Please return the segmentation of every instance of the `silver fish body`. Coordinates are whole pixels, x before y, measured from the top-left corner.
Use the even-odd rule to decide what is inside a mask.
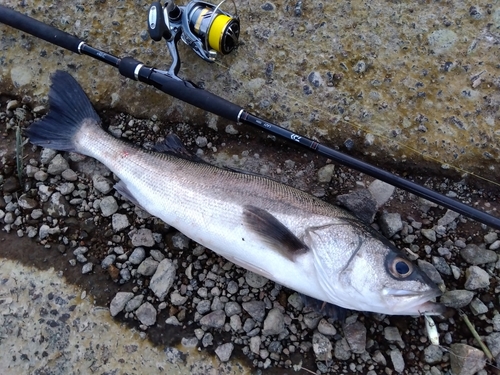
[[[30,126],[28,134],[32,143],[54,149],[74,151],[95,158],[104,164],[121,179],[116,188],[120,193],[197,242],[239,265],[304,294],[349,309],[399,315],[435,314],[443,312],[442,306],[428,301],[440,294],[439,289],[411,262],[383,237],[343,210],[296,189],[262,177],[235,172],[161,153],[146,151],[115,138],[101,128],[98,117],[79,85],[68,73],[58,72],[54,75],[50,94],[51,110],[44,119]],[[54,136],[55,128],[60,134]]]

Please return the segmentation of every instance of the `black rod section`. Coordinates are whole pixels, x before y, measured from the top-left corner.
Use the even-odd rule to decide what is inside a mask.
[[[120,73],[126,77],[144,82],[171,96],[232,121],[245,123],[254,126],[281,137],[295,142],[339,163],[381,180],[399,188],[404,189],[414,194],[485,224],[496,229],[500,229],[500,219],[491,215],[443,195],[384,170],[325,146],[267,121],[261,119],[244,111],[243,108],[216,95],[197,87],[191,83],[169,74],[144,65],[131,57],[119,58],[87,45],[76,37],[60,30],[0,5],[0,22],[1,22],[71,51],[85,54],[101,61],[119,68]]]

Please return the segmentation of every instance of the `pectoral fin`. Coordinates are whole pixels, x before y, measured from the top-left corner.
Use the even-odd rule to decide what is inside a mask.
[[[246,205],[243,213],[245,224],[251,231],[255,233],[263,240],[271,246],[273,250],[277,251],[284,256],[292,261],[299,255],[303,254],[309,250],[307,246],[298,238],[283,224],[274,216],[267,211],[251,205]]]

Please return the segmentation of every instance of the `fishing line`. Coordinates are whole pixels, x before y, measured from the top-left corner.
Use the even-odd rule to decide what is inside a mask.
[[[489,179],[488,178],[462,168],[448,162],[443,161],[429,154],[425,154],[411,146],[403,143],[380,133],[374,132],[359,124],[350,120],[344,118],[340,121],[368,134],[371,134],[389,142],[397,145],[414,153],[419,155],[426,160],[435,162],[442,165],[446,165],[460,173],[469,175],[492,184],[493,185],[500,187],[500,183]],[[285,95],[311,110],[315,110],[322,114],[328,118],[331,114],[321,106],[315,106],[293,95],[290,90],[285,87],[281,88],[285,91]],[[233,70],[237,74],[248,79],[251,78],[249,74],[242,71],[237,70],[225,65],[221,62],[217,60],[215,64],[228,71]],[[267,88],[277,94],[283,94],[280,90],[269,85]]]
[[[148,29],[152,37],[165,39],[169,51],[172,57],[172,64],[167,72],[147,66],[131,57],[120,58],[90,46],[75,36],[1,5],[0,6],[0,22],[4,23],[53,44],[79,54],[87,55],[115,67],[125,77],[148,84],[169,95],[199,108],[235,122],[250,125],[306,147],[327,158],[383,181],[494,228],[500,229],[500,219],[494,216],[391,173],[324,145],[249,113],[242,107],[195,85],[191,82],[177,76],[180,66],[180,61],[177,44],[180,39],[184,42],[204,60],[212,62],[214,53],[232,50],[236,45],[235,39],[239,36],[239,24],[230,13],[221,12],[220,6],[198,1],[192,1],[183,7],[173,5],[173,1],[167,1],[163,7],[160,2],[154,2],[149,10]],[[221,40],[226,44],[225,48],[219,44]],[[211,38],[211,33],[215,33],[218,38]]]

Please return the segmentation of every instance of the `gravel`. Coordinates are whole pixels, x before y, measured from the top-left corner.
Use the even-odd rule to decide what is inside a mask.
[[[67,268],[74,265],[82,278],[91,278],[98,273],[104,273],[121,288],[117,294],[109,296],[109,313],[118,320],[136,323],[145,337],[160,329],[182,326],[181,345],[203,351],[207,348],[222,362],[230,361],[236,351],[253,367],[261,369],[290,368],[300,365],[322,373],[419,373],[442,374],[463,365],[462,374],[488,370],[483,353],[463,342],[472,343],[459,316],[453,313],[435,318],[443,347],[431,345],[425,333],[422,318],[380,316],[376,314],[348,313],[345,322],[335,320],[314,310],[298,293],[288,290],[261,276],[238,267],[198,245],[179,232],[137,208],[114,192],[115,177],[105,168],[84,158],[44,149],[26,159],[28,189],[19,194],[19,180],[4,171],[1,176],[0,219],[3,230],[34,238],[47,248],[39,251],[60,251]],[[440,301],[453,308],[461,308],[468,314],[488,346],[497,354],[499,348],[500,316],[498,312],[498,255],[495,250],[500,248],[499,234],[436,205],[426,204],[402,191],[353,173],[338,165],[326,164],[318,171],[309,159],[291,156],[280,164],[249,151],[231,159],[235,167],[260,172],[263,162],[268,173],[289,184],[312,191],[321,188],[323,197],[331,201],[340,194],[343,204],[364,213],[364,219],[406,251],[445,292]],[[209,135],[196,131],[185,136],[217,161],[217,153],[211,154],[212,147],[224,148],[216,133]],[[445,181],[433,187],[445,191],[455,190],[462,201],[474,198],[466,184]],[[122,134],[126,135],[128,121],[119,118]],[[167,358],[178,358],[172,348],[164,351]],[[147,128],[147,122],[134,121],[135,125]],[[313,186],[304,185],[307,179]]]

